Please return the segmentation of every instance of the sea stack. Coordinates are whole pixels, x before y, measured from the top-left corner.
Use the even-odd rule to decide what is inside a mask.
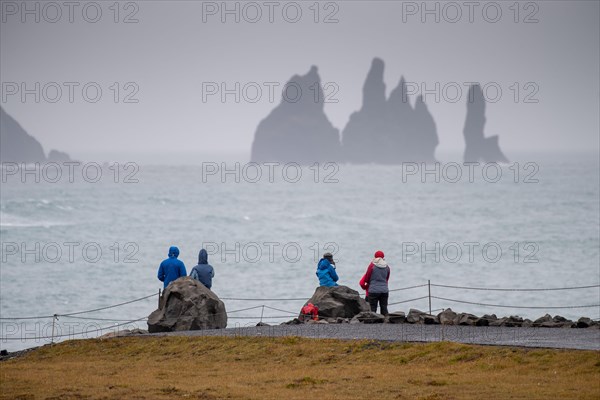
[[[309,72],[304,76],[295,75],[288,81],[284,87],[280,104],[264,119],[258,124],[251,152],[251,161],[256,162],[294,162],[305,165],[320,162],[338,161],[340,157],[340,147],[339,132],[330,122],[324,112],[324,101],[320,78],[316,66],[312,66]]]
[[[465,139],[465,145],[464,162],[477,162],[482,161],[487,163],[496,162],[508,162],[508,160],[500,149],[497,136],[484,137],[484,128],[486,120],[485,115],[486,102],[482,90],[478,84],[470,86],[467,98],[467,114],[463,132]]]
[[[408,97],[405,79],[402,77],[396,88],[392,90],[388,99],[386,99],[386,88],[383,80],[384,68],[384,61],[378,58],[374,58],[363,87],[363,101],[362,108],[351,115],[348,123],[343,131],[343,150],[346,161],[353,163],[397,164],[408,161],[427,162],[435,162],[435,149],[439,142],[435,122],[422,98],[417,99],[413,108]]]

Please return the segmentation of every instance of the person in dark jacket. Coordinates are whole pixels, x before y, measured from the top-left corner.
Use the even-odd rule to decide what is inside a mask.
[[[190,275],[193,279],[197,280],[209,289],[211,289],[212,283],[212,278],[214,278],[214,269],[208,262],[208,255],[206,249],[201,249],[199,253],[198,260],[198,264],[191,270]]]
[[[164,289],[168,286],[170,282],[174,281],[180,277],[187,276],[187,272],[185,266],[183,262],[177,258],[179,254],[179,250],[176,246],[171,246],[168,254],[168,258],[163,261],[160,265],[158,271],[157,276],[160,281],[164,282]]]
[[[368,267],[364,277],[361,281],[364,285],[363,287],[368,293],[367,298],[372,312],[376,312],[378,303],[379,305],[381,314],[388,315],[388,307],[389,290],[388,283],[390,275],[390,268],[385,260],[383,251],[378,251],[374,254],[374,258]]]
[[[317,268],[316,274],[319,280],[320,286],[325,286],[329,287],[338,286],[337,282],[339,278],[336,272],[335,265],[332,254],[327,251],[319,262]]]

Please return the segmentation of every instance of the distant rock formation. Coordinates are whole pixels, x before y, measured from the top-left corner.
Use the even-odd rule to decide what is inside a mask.
[[[227,314],[224,304],[217,295],[198,281],[189,277],[181,277],[168,285],[160,299],[159,308],[150,314],[147,321],[149,333],[210,329],[222,329],[227,327]]]
[[[68,154],[64,152],[62,152],[55,150],[51,150],[48,155],[47,161],[60,163],[71,160]]]
[[[2,107],[0,107],[0,162],[30,163],[51,161],[56,162],[69,161],[70,157],[65,153],[54,150],[51,151],[47,159],[40,143],[32,136],[25,131],[16,120],[6,113]]]
[[[467,101],[467,114],[464,129],[463,131],[466,143],[464,157],[464,162],[475,162],[482,161],[487,163],[492,162],[508,162],[508,160],[500,149],[498,141],[498,136],[484,137],[484,128],[486,120],[485,115],[486,102],[482,91],[479,85],[472,85],[469,90]]]
[[[413,108],[408,97],[406,82],[402,77],[387,99],[384,79],[384,61],[374,57],[363,87],[362,109],[351,114],[350,118],[340,137],[338,130],[332,126],[324,112],[324,101],[320,78],[314,65],[305,76],[294,75],[285,85],[281,102],[257,127],[251,153],[251,160],[255,162],[296,162],[302,164],[310,164],[314,162],[341,161],[356,163],[398,164],[404,162],[435,162],[435,150],[439,143],[436,124],[422,97],[418,95]],[[485,100],[481,88],[474,84],[469,90],[466,121],[463,133],[466,141],[464,161],[509,162],[498,145],[498,136],[485,137],[483,132],[485,123]],[[315,87],[319,91],[315,100]]]
[[[42,162],[46,160],[46,156],[40,143],[35,138],[31,136],[22,128],[18,122],[9,115],[0,106],[0,161],[5,162],[18,162],[22,163],[37,162]]]
[[[251,152],[251,160],[255,162],[296,162],[302,164],[310,164],[316,162],[338,161],[340,157],[340,147],[339,132],[330,122],[324,112],[324,105],[323,92],[316,66],[312,66],[309,72],[303,76],[295,75],[286,83],[280,104],[264,119],[258,124]]]
[[[380,58],[374,58],[363,87],[363,102],[361,110],[353,113],[342,134],[344,158],[347,162],[358,163],[370,163],[395,164],[407,161],[435,162],[434,152],[439,142],[435,123],[421,96],[416,100],[414,110],[408,99],[405,81],[403,76],[398,85],[390,94],[386,101],[385,85],[383,81],[384,63]]]

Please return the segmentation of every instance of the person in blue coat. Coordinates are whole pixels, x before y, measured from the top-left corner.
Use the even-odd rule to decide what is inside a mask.
[[[335,265],[332,254],[328,252],[324,254],[322,259],[318,263],[316,274],[319,280],[320,286],[324,286],[329,287],[338,286],[337,282],[339,278],[336,272]]]
[[[179,250],[176,246],[171,246],[168,254],[168,258],[163,261],[160,265],[158,271],[157,276],[160,281],[164,282],[164,289],[168,286],[170,282],[174,281],[180,277],[187,276],[187,272],[185,266],[183,262],[177,258],[179,254]]]
[[[206,249],[201,249],[199,253],[198,260],[198,264],[192,269],[190,273],[190,277],[200,282],[209,289],[211,289],[212,283],[212,278],[215,276],[214,269],[208,262],[208,255]]]

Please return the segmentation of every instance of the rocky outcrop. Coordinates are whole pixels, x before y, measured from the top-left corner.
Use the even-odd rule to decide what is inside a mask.
[[[368,324],[380,323],[384,323],[386,317],[382,315],[371,311],[363,311],[356,315],[354,318],[360,322]]]
[[[406,318],[405,313],[401,311],[396,311],[398,312],[393,312],[388,314],[387,318],[387,322],[394,324],[406,322]]]
[[[399,83],[386,100],[386,87],[383,80],[384,68],[384,61],[376,57],[372,63],[363,87],[363,101],[362,108],[351,115],[348,123],[342,132],[343,142],[343,152],[346,161],[353,163],[397,164],[408,161],[427,162],[435,162],[434,153],[439,141],[437,136],[436,125],[421,96],[417,99],[413,108],[410,103],[404,78],[401,78]]]
[[[593,326],[593,323],[586,326],[580,326],[579,323],[583,318],[582,318],[576,323],[561,316],[557,315],[553,317],[549,314],[545,314],[544,316],[537,319],[531,324],[534,327],[546,327],[550,328],[563,327],[571,328],[572,327],[577,327],[575,328]]]
[[[340,157],[340,147],[339,132],[330,122],[324,112],[324,93],[317,70],[314,65],[305,76],[294,75],[286,84],[282,92],[282,98],[280,104],[264,119],[258,124],[251,152],[251,161],[256,162],[295,162],[301,164],[311,164],[315,162],[321,162],[338,161]]]
[[[16,120],[6,113],[2,107],[0,107],[0,162],[31,163],[51,161],[70,161],[68,154],[52,150],[47,160],[41,144],[32,136],[27,133]]]
[[[477,324],[480,319],[480,318],[472,314],[466,313],[462,313],[458,315],[458,325],[475,326],[477,326]]]
[[[361,311],[352,318],[339,318],[326,317],[319,321],[310,320],[306,323],[321,323],[340,324],[344,323],[357,324],[368,324],[379,323],[402,324],[402,323],[432,325],[455,325],[477,327],[485,326],[500,327],[560,328],[591,328],[600,329],[600,323],[589,318],[581,317],[576,323],[558,315],[553,317],[547,314],[533,321],[517,316],[512,316],[499,318],[494,314],[486,314],[481,317],[468,313],[457,313],[449,309],[444,310],[437,315],[431,315],[417,309],[411,309],[406,315],[401,311],[392,312],[386,316],[368,311]],[[303,324],[296,318],[293,320],[282,323],[282,325]]]
[[[449,308],[445,310],[438,314],[438,318],[441,324],[446,325],[457,325],[459,321],[459,319],[458,314],[454,312],[451,308]]]
[[[435,324],[439,324],[439,319],[437,316],[431,315],[417,309],[410,309],[406,317],[406,322],[409,323],[414,324],[418,323],[430,325]]]
[[[160,300],[159,308],[150,314],[148,318],[148,329],[149,333],[209,329],[221,329],[227,327],[227,315],[224,303],[220,300],[216,294],[197,281],[189,277],[182,277],[172,282],[165,290]]]
[[[467,98],[467,114],[463,132],[465,140],[465,145],[464,162],[477,162],[482,161],[487,163],[494,162],[508,162],[508,160],[499,147],[498,136],[484,137],[484,128],[486,120],[485,115],[486,102],[482,90],[479,85],[472,85],[469,90]]]
[[[313,304],[319,308],[318,314],[319,318],[352,318],[362,312],[371,311],[367,302],[361,298],[358,292],[345,286],[339,286],[331,287],[319,286],[316,290],[311,298],[308,302]]]
[[[584,317],[582,317],[577,321],[576,326],[578,328],[587,328],[596,325],[590,318]]]
[[[545,328],[600,328],[600,323],[589,318],[581,317],[576,323],[561,316],[557,315],[553,317],[547,314],[544,316],[533,321],[517,316],[511,316],[498,318],[495,314],[486,314],[481,317],[468,313],[456,313],[452,309],[448,308],[436,315],[431,315],[417,309],[410,309],[407,315],[401,311],[396,311],[385,316],[369,311],[364,311],[357,314],[351,319],[345,318],[327,318],[328,323],[347,323],[356,324],[383,323],[400,324],[404,323],[413,324],[435,325],[439,324],[444,325],[453,325],[479,327],[483,326],[502,327],[522,327]],[[292,323],[291,321],[286,324]]]

